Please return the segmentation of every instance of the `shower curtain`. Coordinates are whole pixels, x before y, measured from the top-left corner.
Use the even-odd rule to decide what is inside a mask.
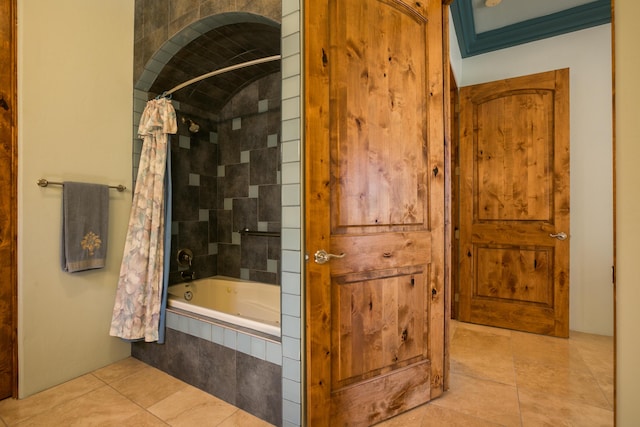
[[[164,267],[168,262],[170,235],[166,228],[170,227],[171,194],[170,189],[170,134],[175,134],[177,130],[176,113],[168,98],[149,100],[141,118],[138,133],[143,140],[142,150],[123,256],[110,329],[110,335],[133,341],[142,340],[149,342],[164,342],[164,314],[166,303],[167,278],[164,272],[169,272]]]

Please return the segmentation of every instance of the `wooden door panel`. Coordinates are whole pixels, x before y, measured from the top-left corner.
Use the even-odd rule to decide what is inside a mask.
[[[368,381],[340,389],[333,394],[331,405],[331,426],[346,426],[351,425],[370,426],[388,417],[402,413],[429,400],[431,391],[430,380],[431,367],[429,361],[423,361],[418,363],[372,379]],[[348,413],[342,408],[352,408]]]
[[[416,406],[442,394],[445,373],[444,334],[444,146],[443,115],[444,95],[442,41],[443,5],[439,2],[406,2],[399,0],[307,0],[305,24],[313,36],[306,38],[306,120],[306,249],[311,260],[306,265],[307,390],[307,424],[315,426],[371,425]],[[313,254],[321,249],[342,257],[323,263],[314,262]]]
[[[422,232],[400,232],[388,233],[376,232],[364,235],[348,234],[334,235],[331,242],[331,252],[335,254],[352,254],[343,258],[331,260],[332,275],[340,275],[351,273],[386,270],[385,269],[419,265],[431,258],[431,232],[420,231]]]
[[[477,204],[474,209],[476,216],[475,221],[528,220],[549,221],[552,217],[551,193],[552,189],[548,171],[552,170],[553,158],[553,124],[548,122],[554,118],[548,113],[553,111],[553,93],[549,90],[530,91],[510,90],[485,100],[476,98],[474,102],[475,114],[478,126],[474,140],[475,174],[473,193]]]
[[[563,232],[569,235],[569,121],[568,70],[566,69],[461,88],[461,133],[460,156],[461,161],[460,246],[460,320],[559,336],[568,336],[569,242],[552,238],[551,234]]]
[[[552,252],[547,248],[503,247],[495,247],[483,245],[475,245],[475,254],[478,264],[476,271],[474,298],[493,300],[511,300],[526,303],[537,304],[551,308],[553,304],[553,297]]]
[[[427,322],[427,307],[426,282],[424,274],[412,274],[364,281],[344,282],[333,282],[333,346],[338,352],[338,357],[333,359],[334,384],[340,388],[422,360],[427,340],[427,336],[423,325]]]
[[[339,57],[337,66],[330,67],[331,97],[330,125],[332,140],[332,177],[339,185],[332,194],[333,232],[341,233],[336,228],[367,226],[424,224],[426,220],[425,182],[427,126],[427,111],[425,99],[426,39],[426,17],[412,12],[415,5],[390,0],[370,1],[331,2],[335,15],[330,42]],[[408,86],[416,89],[407,92]]]

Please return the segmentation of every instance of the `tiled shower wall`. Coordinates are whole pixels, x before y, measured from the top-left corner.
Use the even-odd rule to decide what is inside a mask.
[[[281,48],[282,95],[281,152],[282,231],[281,248],[282,328],[281,346],[282,364],[282,425],[286,427],[300,426],[302,422],[302,296],[301,207],[301,154],[302,150],[301,97],[301,19],[301,0],[264,0],[260,1],[237,1],[240,5],[237,10],[262,16],[281,22],[282,43]],[[171,0],[172,10],[181,12],[175,17],[164,13],[153,13],[160,9],[169,10],[169,0],[136,0],[136,16],[134,69],[134,143],[133,164],[138,165],[141,143],[135,137],[140,116],[146,103],[148,90],[162,68],[176,52],[204,31],[225,24],[229,13],[236,9],[230,7],[231,2],[221,2],[217,0]]]
[[[216,125],[215,121],[195,115],[178,103],[174,103],[178,119],[178,133],[171,138],[172,226],[169,284],[184,282],[179,273],[182,268],[177,265],[177,253],[179,249],[186,248],[192,250],[193,256],[191,270],[196,273],[196,278],[209,277],[217,274],[216,223],[210,221],[211,212],[215,212],[217,208],[218,192],[217,173],[218,151]],[[191,119],[201,127],[198,133],[189,133],[187,124],[181,122],[182,117]]]
[[[272,284],[280,284],[279,268],[281,255],[280,235],[281,226],[280,144],[281,108],[281,76],[279,72],[252,83],[235,95],[219,113],[218,136],[219,157],[218,168],[218,210],[212,213],[217,221],[218,274]],[[276,236],[248,235],[238,232],[245,229],[262,232],[275,232]]]
[[[280,147],[280,72],[251,83],[233,97],[222,110],[215,121],[182,112],[183,105],[176,105],[179,125],[177,136],[172,139],[172,159],[173,213],[170,273],[170,284],[184,282],[180,274],[187,267],[179,267],[176,260],[177,251],[182,247],[191,250],[194,256],[191,269],[197,278],[208,277],[217,274],[272,284],[280,284],[279,268],[281,255],[280,235],[281,223]],[[181,118],[193,119],[200,127],[199,133],[190,133]],[[276,232],[277,236],[256,236],[242,235],[239,230]]]

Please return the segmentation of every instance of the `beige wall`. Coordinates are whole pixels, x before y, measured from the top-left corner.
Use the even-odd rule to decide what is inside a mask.
[[[18,294],[19,304],[19,394],[23,397],[128,356],[131,346],[108,335],[132,192],[120,193],[111,189],[107,265],[105,269],[72,274],[62,272],[60,266],[61,187],[40,188],[35,184],[40,177],[57,181],[70,180],[131,185],[132,83],[134,2],[130,0],[18,0],[18,4],[19,188]]]
[[[640,252],[639,248],[640,236],[640,85],[640,52],[637,47],[640,36],[640,3],[636,0],[615,0],[615,36],[616,122],[616,156],[617,168],[616,175],[617,211],[616,215],[617,231],[617,314],[617,426],[622,427],[640,425]]]

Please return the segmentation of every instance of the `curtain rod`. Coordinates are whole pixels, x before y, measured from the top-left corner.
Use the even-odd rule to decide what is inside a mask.
[[[275,56],[266,57],[253,60],[242,63],[237,64],[227,67],[213,71],[192,79],[180,84],[169,90],[164,92],[161,96],[166,96],[170,95],[176,91],[210,77],[246,67],[263,63],[275,61],[281,59],[281,55],[273,55]]]

